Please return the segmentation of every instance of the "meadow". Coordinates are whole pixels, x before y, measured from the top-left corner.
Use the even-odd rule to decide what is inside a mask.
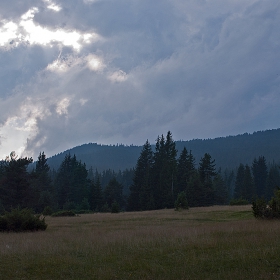
[[[141,212],[128,212],[116,214],[107,213],[85,214],[75,217],[45,217],[48,227],[46,231],[22,233],[0,233],[0,279],[62,279],[66,280],[71,279],[171,279],[280,279],[280,221],[274,220],[270,221],[254,219],[251,206],[247,206],[219,206],[195,208],[182,211],[175,211],[171,209]]]

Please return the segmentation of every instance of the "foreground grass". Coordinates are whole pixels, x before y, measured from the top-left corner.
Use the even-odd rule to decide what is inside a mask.
[[[250,206],[218,206],[220,207],[196,208],[181,212],[170,210],[113,214],[86,214],[79,217],[62,217],[56,218],[46,217],[48,227],[45,232],[0,234],[0,279],[7,279],[280,279],[280,221],[261,221],[253,218]]]

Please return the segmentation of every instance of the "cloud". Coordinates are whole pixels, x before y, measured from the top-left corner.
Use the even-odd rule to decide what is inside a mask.
[[[7,155],[12,149],[35,157],[41,150],[50,155],[86,142],[138,144],[142,145],[148,138],[152,143],[158,135],[171,130],[175,139],[210,138],[278,127],[280,98],[279,94],[280,70],[278,63],[280,56],[280,38],[278,29],[280,18],[280,5],[277,0],[266,1],[250,0],[225,2],[220,0],[208,1],[163,0],[159,1],[138,0],[74,1],[45,1],[22,3],[14,10],[9,7],[8,2],[1,3],[0,48],[0,74],[4,81],[0,84],[1,134],[0,156]]]

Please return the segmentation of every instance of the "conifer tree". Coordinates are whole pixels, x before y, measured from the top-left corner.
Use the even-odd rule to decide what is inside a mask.
[[[185,191],[187,195],[187,199],[189,199],[188,195],[189,195],[188,187],[188,183],[191,177],[195,170],[195,160],[191,152],[191,150],[189,154],[186,148],[184,147],[180,155],[178,160],[177,175],[177,185],[175,197],[179,192]]]
[[[272,164],[269,169],[266,186],[265,193],[265,197],[268,202],[273,196],[276,189],[277,190],[280,186],[280,177],[279,168],[277,165],[273,164]]]
[[[234,187],[235,181],[235,172],[232,170],[225,169],[225,171],[223,173],[223,178],[227,187],[228,194],[229,196],[229,200],[230,200],[234,197],[234,193],[235,185]]]
[[[98,212],[100,212],[102,208],[103,204],[104,206],[103,194],[102,190],[99,176],[97,176],[95,180],[96,181],[92,180],[90,186],[89,198],[89,202],[91,210]]]
[[[205,206],[205,190],[200,178],[199,174],[197,170],[194,170],[192,173],[188,182],[186,193],[187,199],[190,207],[194,207]]]
[[[123,192],[123,186],[117,181],[115,177],[111,179],[106,187],[105,186],[104,193],[104,197],[105,205],[106,203],[111,210],[113,203],[117,203],[122,209],[124,206],[124,202],[123,195],[122,190]]]
[[[212,160],[211,154],[205,153],[203,158],[201,158],[199,165],[199,173],[201,182],[203,186],[204,192],[204,204],[205,206],[210,205],[214,203],[214,198],[213,179],[215,175],[216,177],[215,160]]]
[[[174,188],[176,188],[177,182],[177,154],[176,145],[172,137],[172,135],[170,131],[168,131],[166,138],[165,147],[167,160],[165,168],[166,182],[165,180],[166,198],[166,207],[173,207],[177,196],[174,195]]]
[[[45,207],[50,206],[48,207],[52,207],[55,205],[54,196],[54,191],[52,186],[52,182],[50,174],[50,168],[47,162],[47,158],[44,152],[40,152],[36,165],[35,169],[31,174],[31,186],[34,194],[33,199],[33,204],[36,211],[37,212],[42,212]]]
[[[174,189],[176,189],[177,167],[177,159],[176,161],[177,152],[175,143],[172,138],[172,134],[169,130],[166,137],[166,141],[163,135],[157,138],[156,146],[154,156],[154,164],[152,169],[153,177],[153,189],[155,204],[156,209],[168,208],[173,208],[175,200],[174,193]]]
[[[214,178],[213,180],[214,198],[215,199],[214,203],[218,205],[224,205],[228,203],[229,201],[229,194],[224,180],[219,172]]]
[[[55,181],[55,185],[57,189],[59,206],[62,210],[64,203],[73,203],[77,206],[82,203],[84,198],[88,197],[88,189],[87,170],[85,164],[82,164],[81,161],[77,161],[76,156],[71,157],[71,155],[67,154],[61,164],[57,172],[57,175]]]
[[[177,170],[178,168],[177,179],[177,187],[175,192],[175,196],[184,191],[186,191],[187,187],[187,183],[189,180],[188,158],[188,152],[185,146],[180,154],[178,161],[178,165]]]
[[[244,185],[243,183],[244,188],[243,193],[243,197],[250,202],[251,202],[254,195],[254,185],[250,167],[247,165],[245,165],[244,178]]]
[[[258,159],[254,159],[253,163],[252,164],[252,169],[254,181],[255,192],[257,196],[258,197],[264,197],[265,193],[265,189],[267,177],[268,174],[266,160],[264,156],[260,156]]]
[[[235,199],[245,199],[245,192],[244,194],[245,187],[244,183],[245,169],[244,165],[241,163],[238,168],[236,177],[235,182],[235,186],[234,195]]]
[[[166,157],[165,154],[165,139],[163,135],[162,134],[160,138],[158,135],[155,148],[153,165],[152,170],[152,175],[153,195],[156,209],[160,209],[164,208],[164,201],[163,197],[164,187],[164,169]]]
[[[133,179],[133,183],[130,188],[130,195],[128,199],[128,210],[132,211],[143,210],[149,210],[154,208],[153,194],[151,187],[151,170],[153,162],[153,153],[149,141],[147,140],[143,147],[140,155],[137,161]]]
[[[13,151],[3,164],[3,172],[1,181],[2,189],[2,203],[5,209],[8,210],[12,207],[13,208],[18,207],[32,207],[32,195],[33,197],[32,191],[30,187],[30,176],[27,170],[28,165],[33,162],[33,158],[18,158]]]

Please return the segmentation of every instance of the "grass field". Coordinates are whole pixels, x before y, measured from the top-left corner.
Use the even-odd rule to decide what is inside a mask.
[[[236,279],[280,279],[280,221],[272,221],[256,220],[253,216],[250,206],[216,206],[210,207],[193,208],[185,211],[166,210],[143,212],[136,212],[113,214],[85,214],[78,217],[61,217],[57,218],[45,217],[49,228],[44,232],[18,233],[0,233],[0,279],[103,279]]]

